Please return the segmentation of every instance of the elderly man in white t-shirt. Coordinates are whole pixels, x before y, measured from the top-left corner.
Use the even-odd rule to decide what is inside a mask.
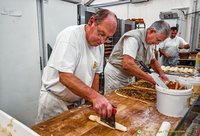
[[[42,121],[61,113],[69,109],[77,106],[83,103],[84,99],[87,100],[93,104],[93,109],[104,118],[107,116],[110,117],[112,112],[112,110],[115,105],[104,97],[103,95],[99,94],[99,73],[103,72],[104,48],[103,43],[110,37],[115,33],[117,26],[117,19],[115,14],[108,10],[102,9],[92,16],[89,21],[87,25],[72,26],[67,28],[60,32],[58,36],[50,58],[48,63],[44,70],[42,78],[42,87],[40,93],[39,105],[37,121],[38,122]]]
[[[171,27],[171,30],[170,37],[168,38],[159,45],[160,47],[159,49],[160,53],[164,55],[163,61],[163,65],[168,66],[174,66],[178,64],[179,52],[180,48],[181,50],[185,50],[186,53],[188,48],[189,50],[190,46],[183,38],[177,36],[178,28],[176,27]]]
[[[166,22],[162,21],[155,21],[149,28],[142,30],[132,30],[128,32],[123,35],[115,46],[111,54],[107,63],[104,71],[105,79],[105,92],[107,93],[114,90],[118,89],[131,83],[134,82],[134,77],[135,77],[149,81],[155,84],[155,82],[153,78],[142,70],[143,67],[141,66],[139,62],[142,61],[147,65],[150,65],[159,75],[163,80],[168,80],[161,68],[155,57],[154,52],[154,47],[150,45],[158,44],[162,41],[166,39],[168,36],[170,31],[170,27],[169,26]]]

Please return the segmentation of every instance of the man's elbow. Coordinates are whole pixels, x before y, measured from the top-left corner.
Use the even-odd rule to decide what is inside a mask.
[[[129,71],[130,68],[135,66],[134,65],[134,64],[127,62],[125,64],[124,62],[122,68],[125,70]]]
[[[70,74],[72,73],[69,73],[59,72],[59,81],[63,84],[67,83],[65,82],[70,78]]]
[[[59,80],[62,84],[64,80],[64,76],[65,77],[63,72],[59,72]]]
[[[122,68],[125,70],[127,70],[129,66],[128,65],[127,63],[123,63]]]

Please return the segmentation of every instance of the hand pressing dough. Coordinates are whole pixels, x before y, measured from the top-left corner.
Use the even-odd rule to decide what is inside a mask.
[[[102,125],[103,125],[112,129],[114,129],[114,128],[111,127],[105,123],[100,120],[100,117],[94,115],[90,115],[89,118],[90,120],[95,121]],[[127,131],[127,127],[124,126],[116,122],[115,123],[115,130],[116,129],[121,131],[125,131],[123,132]]]

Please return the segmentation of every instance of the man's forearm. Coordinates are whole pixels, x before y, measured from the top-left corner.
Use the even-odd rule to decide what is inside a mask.
[[[171,56],[163,51],[160,47],[159,49],[160,53],[162,54],[167,58],[171,58]]]
[[[93,89],[89,87],[79,79],[73,74],[71,73],[67,73],[59,72],[60,82],[67,87],[75,94],[91,102],[92,102],[92,100],[96,98],[100,94]]]
[[[153,78],[149,75],[140,69],[134,61],[135,60],[131,57],[127,55],[124,55],[123,69],[127,70],[128,72],[132,74],[132,75],[145,80],[153,82]]]
[[[160,65],[156,59],[155,59],[151,60],[151,61],[150,65],[153,70],[160,75],[163,75],[164,73],[165,72],[161,69]]]
[[[100,74],[96,73],[94,78],[93,83],[91,88],[98,92],[99,92],[99,75]]]
[[[166,58],[166,53],[160,48],[159,47],[159,52],[165,56]]]

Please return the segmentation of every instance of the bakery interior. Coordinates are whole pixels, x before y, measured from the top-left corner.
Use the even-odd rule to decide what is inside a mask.
[[[105,0],[33,0],[29,1],[25,0],[0,0],[0,28],[1,32],[0,41],[1,45],[0,56],[0,61],[1,65],[0,70],[0,136],[70,136],[89,135],[94,136],[98,135],[107,136],[113,135],[126,136],[138,135],[145,136],[199,136],[200,134],[200,0],[113,0],[109,1]],[[57,36],[60,31],[69,26],[76,25],[87,24],[91,16],[101,8],[110,10],[117,15],[117,29],[113,36],[108,39],[104,44],[104,68],[108,60],[110,55],[115,45],[123,34],[131,30],[138,29],[147,29],[155,20],[164,20],[171,26],[179,27],[177,35],[185,40],[191,46],[187,51],[179,52],[178,64],[174,66],[163,65],[163,56],[159,51],[159,46],[155,45],[154,54],[163,71],[170,81],[165,82],[168,88],[165,92],[163,88],[148,81],[135,79],[135,82],[106,94],[105,97],[117,104],[117,112],[115,117],[115,121],[116,128],[110,128],[101,124],[100,118],[90,119],[91,115],[99,116],[93,110],[91,103],[86,103],[71,109],[42,122],[36,123],[36,118],[38,110],[38,102],[40,93],[43,70],[49,60]],[[104,72],[99,74],[99,93],[104,95]],[[152,69],[149,70],[154,73]]]

